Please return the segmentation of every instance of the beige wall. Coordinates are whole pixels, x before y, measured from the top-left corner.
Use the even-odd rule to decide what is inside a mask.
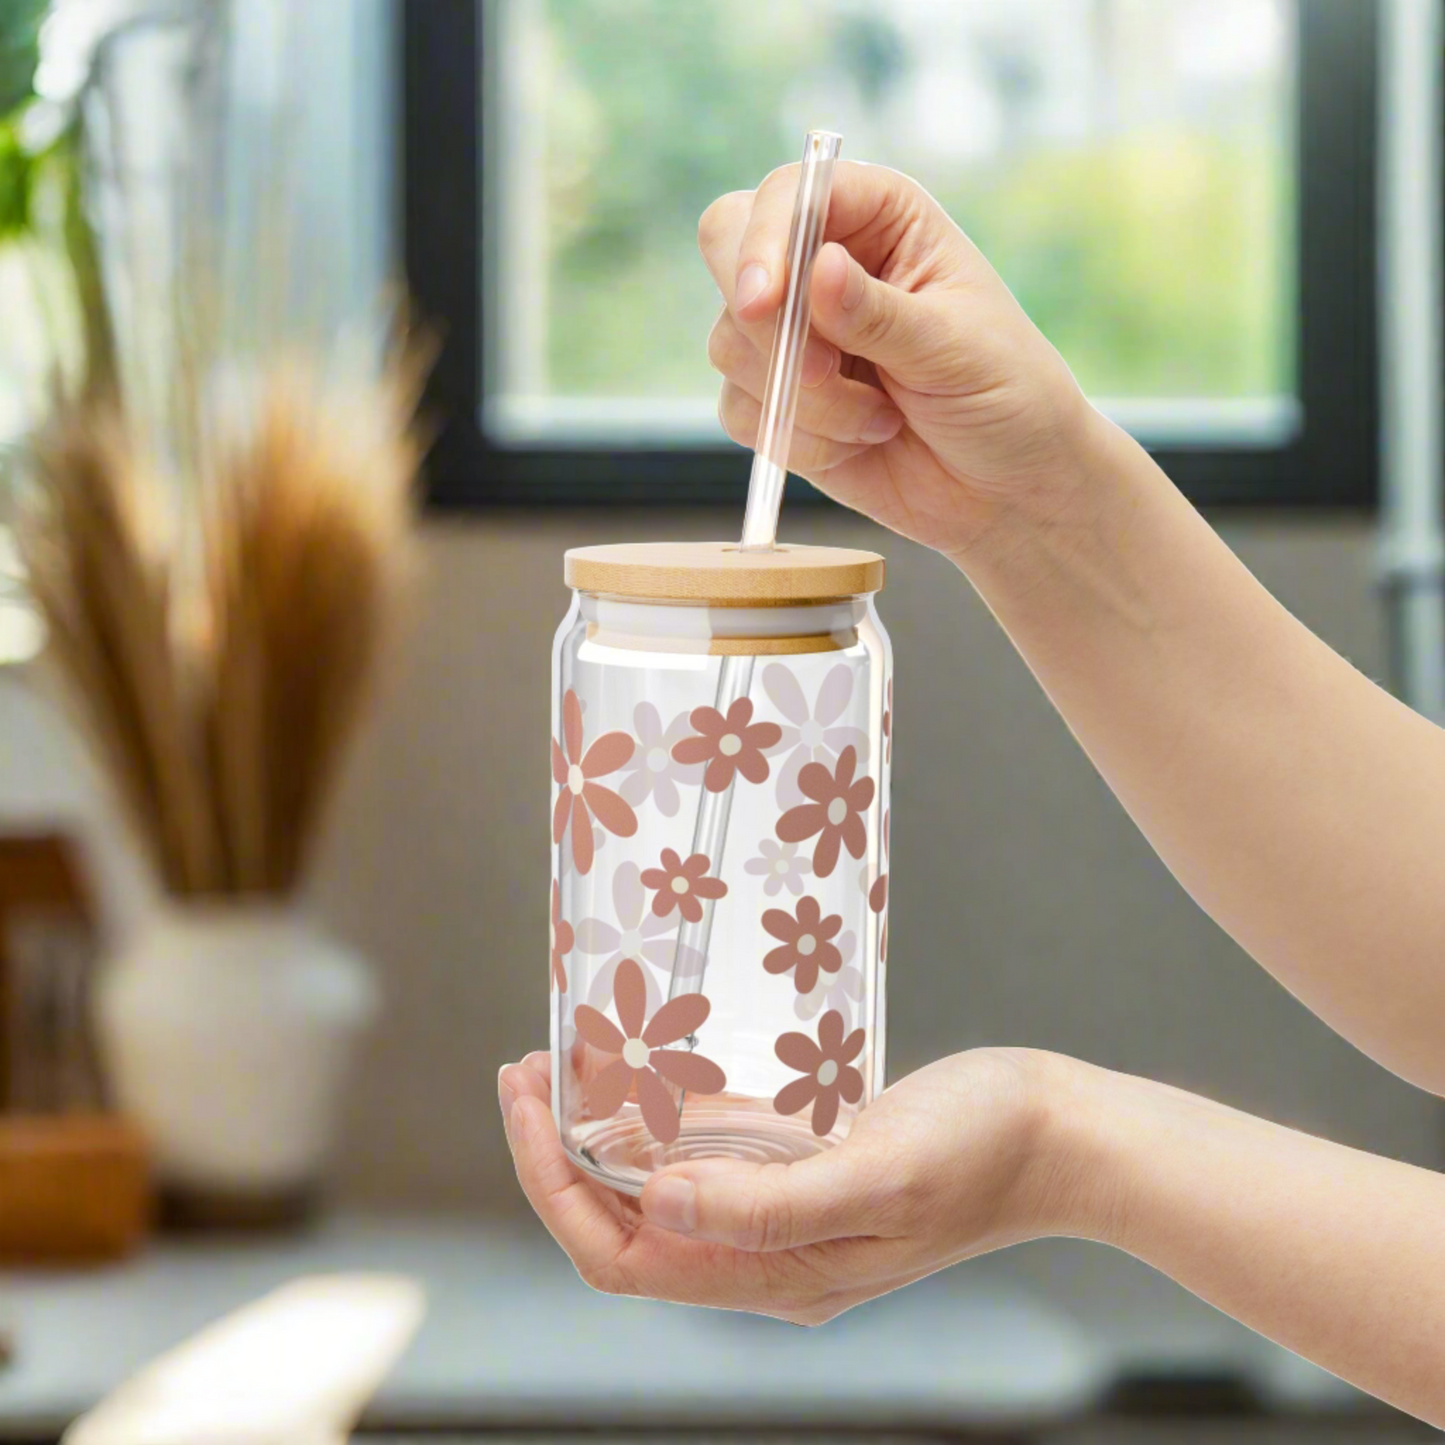
[[[1363,1146],[1432,1163],[1440,1153],[1438,1107],[1351,1052],[1247,960],[1192,904],[1143,844],[965,583],[942,560],[845,516],[796,512],[788,525],[792,537],[881,548],[890,558],[890,584],[880,604],[896,650],[895,853],[890,959],[890,1047],[893,1076],[940,1054],[986,1041],[1037,1044],[1177,1082]],[[728,534],[737,516],[599,511],[433,521],[425,530],[428,571],[411,646],[374,731],[358,756],[324,862],[320,899],[338,926],[375,958],[391,1000],[386,1022],[371,1044],[351,1105],[341,1171],[345,1194],[364,1202],[519,1208],[493,1102],[498,1065],[546,1042],[547,748],[551,635],[567,604],[559,573],[565,546],[596,541]],[[1370,589],[1371,536],[1362,524],[1289,522],[1225,526],[1244,558],[1295,612],[1374,676],[1383,669],[1381,613]]]

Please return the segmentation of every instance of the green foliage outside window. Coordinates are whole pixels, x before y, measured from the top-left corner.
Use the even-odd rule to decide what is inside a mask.
[[[908,82],[909,55],[884,15],[866,10],[841,12],[822,30],[804,24],[811,12],[798,4],[750,7],[747,24],[737,24],[725,5],[667,0],[548,0],[545,13],[548,248],[546,364],[550,391],[563,395],[702,396],[713,389],[701,342],[720,303],[695,251],[696,216],[715,195],[754,183],[798,148],[803,121],[785,114],[800,55],[823,36],[823,61],[867,103]],[[1005,146],[986,159],[918,175],[980,247],[1092,394],[1105,396],[1242,398],[1288,394],[1293,387],[1292,160],[1286,123],[1261,124],[1169,124],[1105,135],[1071,147]],[[1034,77],[1002,56],[994,72],[1000,93],[1026,97]]]

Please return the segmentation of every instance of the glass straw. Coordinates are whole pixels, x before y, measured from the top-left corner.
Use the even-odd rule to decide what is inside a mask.
[[[741,546],[742,551],[770,551],[774,549],[811,311],[809,290],[813,266],[824,236],[835,165],[841,148],[841,135],[813,130],[807,134],[787,250],[788,278],[784,301],[776,323],[749,488]],[[700,989],[711,935],[714,903],[701,899],[702,912],[698,923],[680,923],[667,997]],[[720,792],[701,791],[691,852],[706,855],[712,875],[721,876],[732,797],[732,784]],[[727,655],[721,661],[715,707],[722,713],[750,691],[755,661],[753,656]],[[689,973],[680,966],[682,959],[697,959],[695,971]]]
[[[784,302],[776,321],[771,357],[762,400],[762,413],[751,471],[741,545],[743,551],[774,550],[799,391],[803,353],[808,338],[811,312],[810,285],[813,266],[823,242],[835,166],[841,149],[841,135],[811,130],[805,138],[799,181],[787,248],[788,280]]]

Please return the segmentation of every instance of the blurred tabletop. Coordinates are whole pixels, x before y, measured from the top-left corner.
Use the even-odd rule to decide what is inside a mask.
[[[445,1220],[363,1221],[332,1222],[302,1236],[251,1241],[199,1238],[164,1241],[125,1265],[84,1273],[0,1272],[0,1332],[14,1336],[14,1359],[0,1369],[0,1438],[51,1435],[144,1363],[219,1316],[297,1276],[340,1271],[400,1272],[419,1278],[428,1293],[428,1317],[412,1346],[372,1404],[367,1424],[385,1428],[578,1428],[740,1424],[1027,1429],[1084,1415],[1146,1363],[1161,1379],[1239,1379],[1267,1405],[1323,1410],[1350,1398],[1337,1382],[1236,1326],[1128,1261],[1067,1245],[1032,1246],[956,1268],[811,1331],[768,1320],[599,1296],[584,1286],[548,1239],[522,1226]]]

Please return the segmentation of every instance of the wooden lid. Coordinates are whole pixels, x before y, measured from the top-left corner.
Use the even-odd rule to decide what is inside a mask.
[[[636,599],[693,602],[717,606],[774,606],[812,603],[877,592],[884,586],[885,563],[876,553],[850,549],[786,545],[769,552],[743,552],[736,542],[618,544],[571,549],[565,555],[564,578],[575,589]]]

